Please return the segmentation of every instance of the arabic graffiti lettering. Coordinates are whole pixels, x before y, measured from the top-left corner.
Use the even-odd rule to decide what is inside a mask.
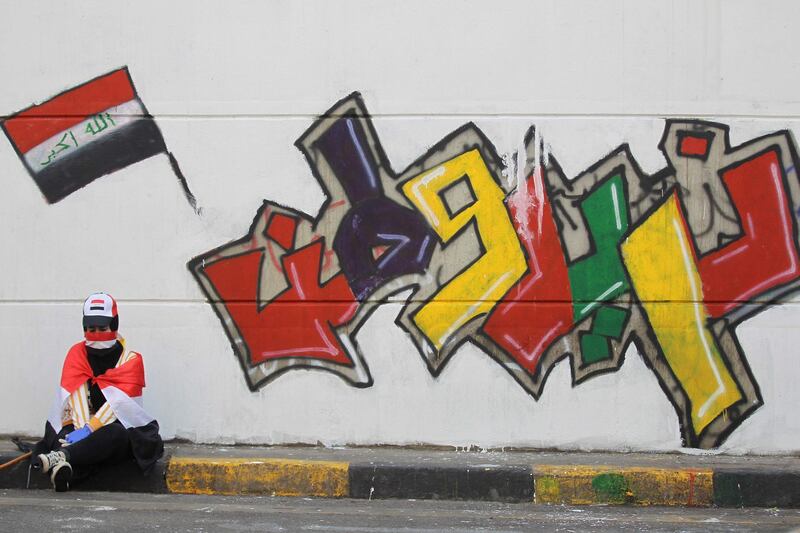
[[[116,122],[109,113],[100,113],[92,117],[78,128],[78,134],[83,144],[87,142],[94,136],[99,134],[108,128],[116,125]],[[42,166],[46,166],[53,162],[61,153],[73,148],[78,148],[80,144],[76,138],[75,134],[71,128],[64,133],[53,148],[49,151],[47,159],[39,164]],[[71,143],[66,142],[68,135]]]
[[[797,154],[791,135],[783,130],[732,148],[725,125],[696,120],[668,120],[660,147],[670,164],[651,176],[642,171],[625,144],[570,180],[552,156],[545,161],[541,144],[532,127],[525,137],[524,178],[510,185],[500,179],[504,168],[491,142],[470,122],[447,136],[401,173],[393,172],[358,93],[341,100],[296,142],[329,198],[315,218],[266,200],[245,237],[193,258],[188,265],[219,317],[253,391],[291,368],[316,368],[333,372],[359,388],[373,382],[355,336],[375,308],[402,291],[411,291],[396,323],[409,334],[432,375],[438,375],[463,342],[474,342],[507,371],[532,396],[538,399],[551,368],[568,357],[574,385],[621,366],[626,348],[632,343],[657,377],[679,417],[684,445],[705,448],[718,446],[763,400],[735,334],[739,323],[800,287],[800,260],[797,227],[800,188],[795,169]]]
[[[41,166],[45,166],[49,164],[61,153],[73,147],[77,148],[79,145],[75,137],[73,132],[70,130],[63,134],[57,143],[49,152],[47,160],[41,163]],[[67,135],[71,139],[72,145],[67,142]]]
[[[91,120],[87,121],[84,130],[84,132],[93,136],[101,132],[111,126],[115,126],[116,123],[109,113],[101,113],[93,116]]]

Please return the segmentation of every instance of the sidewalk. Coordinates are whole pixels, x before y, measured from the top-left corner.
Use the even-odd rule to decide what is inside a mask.
[[[800,507],[800,457],[746,457],[673,454],[449,451],[402,448],[345,448],[213,446],[173,443],[167,444],[165,455],[148,476],[143,476],[132,463],[106,469],[74,489],[164,493],[233,494],[373,499],[399,498],[531,502],[535,504],[606,504],[747,507]],[[49,478],[33,471],[28,484],[28,461],[0,471],[0,488],[50,488]],[[0,440],[0,464],[20,454],[9,440]]]

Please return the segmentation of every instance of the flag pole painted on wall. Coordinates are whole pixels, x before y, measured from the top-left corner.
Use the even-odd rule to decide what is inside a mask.
[[[48,203],[55,203],[100,177],[158,154],[165,153],[191,207],[199,215],[200,211],[174,156],[167,148],[161,132],[136,92],[127,67],[123,67],[65,91],[44,102],[25,109],[9,117],[0,123],[15,149]]]

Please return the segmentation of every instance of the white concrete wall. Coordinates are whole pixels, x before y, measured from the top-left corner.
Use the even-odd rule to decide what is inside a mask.
[[[0,434],[38,434],[43,426],[67,347],[81,338],[80,303],[90,291],[107,290],[120,301],[121,331],[131,346],[144,354],[147,375],[146,406],[160,419],[163,435],[205,442],[364,444],[378,443],[537,447],[571,449],[680,450],[679,420],[653,375],[632,347],[621,369],[572,388],[567,363],[558,363],[537,402],[476,346],[463,345],[439,377],[433,379],[405,333],[393,324],[400,304],[382,306],[366,323],[358,337],[376,383],[361,390],[326,372],[291,370],[257,392],[250,392],[220,323],[186,267],[187,260],[244,235],[264,198],[313,214],[325,198],[294,143],[320,113],[354,90],[361,91],[394,169],[402,169],[457,126],[473,120],[504,154],[519,149],[527,127],[536,125],[569,176],[573,176],[625,141],[646,171],[654,172],[666,164],[657,147],[666,117],[699,117],[729,123],[733,142],[798,125],[800,64],[794,57],[800,38],[792,26],[793,2],[715,1],[408,2],[160,1],[17,2],[1,0],[0,113],[9,114],[112,69],[127,65],[143,101],[155,117],[204,211],[200,218],[188,207],[165,156],[157,156],[100,179],[58,203],[47,205],[7,140],[0,141],[0,243],[3,278],[0,288]],[[800,313],[795,299],[765,311],[736,330],[765,401],[719,449],[737,453],[775,453],[800,451],[796,351]]]

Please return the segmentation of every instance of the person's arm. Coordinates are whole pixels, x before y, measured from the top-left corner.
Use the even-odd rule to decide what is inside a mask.
[[[87,384],[84,383],[70,395],[68,402],[72,415],[72,422],[75,428],[77,429],[82,427],[88,423],[91,416],[90,414],[88,402],[88,391]]]
[[[90,420],[88,422],[93,432],[104,426],[114,422],[117,418],[110,406],[109,402],[106,401]]]
[[[93,416],[89,414],[88,401],[88,386],[84,384],[70,396],[69,400],[73,413],[73,422],[75,430],[66,436],[66,445],[75,443],[85,438],[105,425],[112,423],[116,417],[108,402],[104,403]]]
[[[117,420],[116,416],[107,400],[88,422],[92,430],[95,431],[106,425],[110,424]],[[138,354],[136,352],[128,351],[121,356],[116,366],[120,366]]]

